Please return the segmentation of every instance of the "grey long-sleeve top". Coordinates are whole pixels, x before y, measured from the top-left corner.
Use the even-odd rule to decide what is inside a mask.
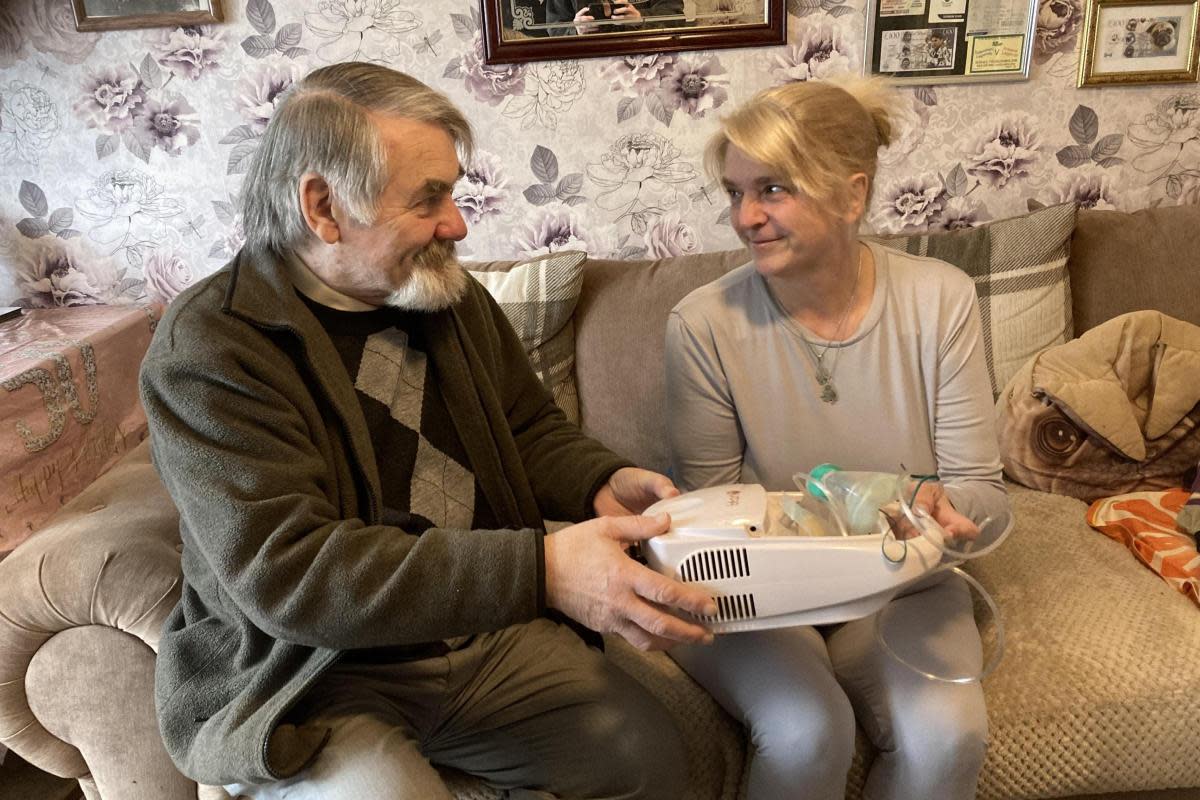
[[[1007,507],[976,295],[971,277],[942,261],[911,256],[869,243],[876,267],[875,292],[863,321],[846,341],[829,344],[786,316],[750,263],[691,293],[672,311],[667,328],[667,418],[674,480],[684,489],[735,482],[762,483],[770,490],[794,489],[792,475],[826,461],[848,469],[937,474],[954,485],[949,494],[958,510],[978,521]],[[806,337],[824,358],[840,398],[834,405],[821,401],[813,357],[803,341]]]

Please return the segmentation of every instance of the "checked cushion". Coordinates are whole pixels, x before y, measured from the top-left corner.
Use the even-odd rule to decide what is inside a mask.
[[[538,377],[550,391],[556,403],[572,422],[579,423],[579,404],[574,372],[575,356],[575,334],[573,314],[581,292],[585,252],[564,251],[517,262],[492,262],[485,264],[464,264],[472,276],[482,284],[496,300],[520,339]]]
[[[1046,348],[1069,340],[1073,335],[1072,304],[1067,265],[1070,243],[1076,220],[1076,207],[1069,203],[1040,209],[1020,216],[959,230],[896,236],[873,237],[883,245],[915,255],[937,258],[959,267],[974,279],[979,302],[987,364],[994,397],[1029,358]]]

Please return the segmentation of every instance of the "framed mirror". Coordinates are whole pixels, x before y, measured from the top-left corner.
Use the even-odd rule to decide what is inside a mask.
[[[485,62],[490,64],[634,54],[785,44],[786,40],[786,0],[481,0]]]
[[[72,0],[77,31],[100,31],[141,28],[198,25],[219,22],[223,19],[220,0]]]

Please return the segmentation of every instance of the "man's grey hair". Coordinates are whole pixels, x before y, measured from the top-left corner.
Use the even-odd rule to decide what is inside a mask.
[[[353,62],[336,64],[314,70],[292,86],[274,113],[252,159],[242,190],[243,224],[248,247],[283,253],[297,248],[313,236],[301,212],[298,190],[300,178],[308,171],[322,176],[331,188],[334,197],[356,222],[370,225],[376,217],[378,200],[390,177],[387,153],[371,114],[393,115],[439,126],[452,138],[461,161],[470,161],[474,138],[466,118],[444,95],[408,75],[377,64]]]

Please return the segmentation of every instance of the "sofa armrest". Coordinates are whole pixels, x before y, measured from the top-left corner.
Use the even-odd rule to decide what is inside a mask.
[[[62,508],[42,529],[0,563],[0,741],[42,770],[66,777],[83,777],[91,771],[78,742],[65,742],[49,730],[70,731],[70,724],[40,719],[31,706],[30,688],[36,681],[45,691],[46,682],[30,680],[31,665],[67,679],[81,670],[54,663],[56,651],[86,658],[89,651],[58,644],[39,656],[45,644],[67,631],[66,639],[80,639],[73,630],[86,627],[115,629],[108,632],[146,649],[151,681],[160,627],[178,599],[181,579],[177,512],[150,463],[148,444],[144,443]],[[152,693],[136,698],[112,698],[102,685],[64,685],[58,691],[78,696],[74,710],[132,702],[153,707]],[[91,656],[93,662],[107,651],[98,647]]]

